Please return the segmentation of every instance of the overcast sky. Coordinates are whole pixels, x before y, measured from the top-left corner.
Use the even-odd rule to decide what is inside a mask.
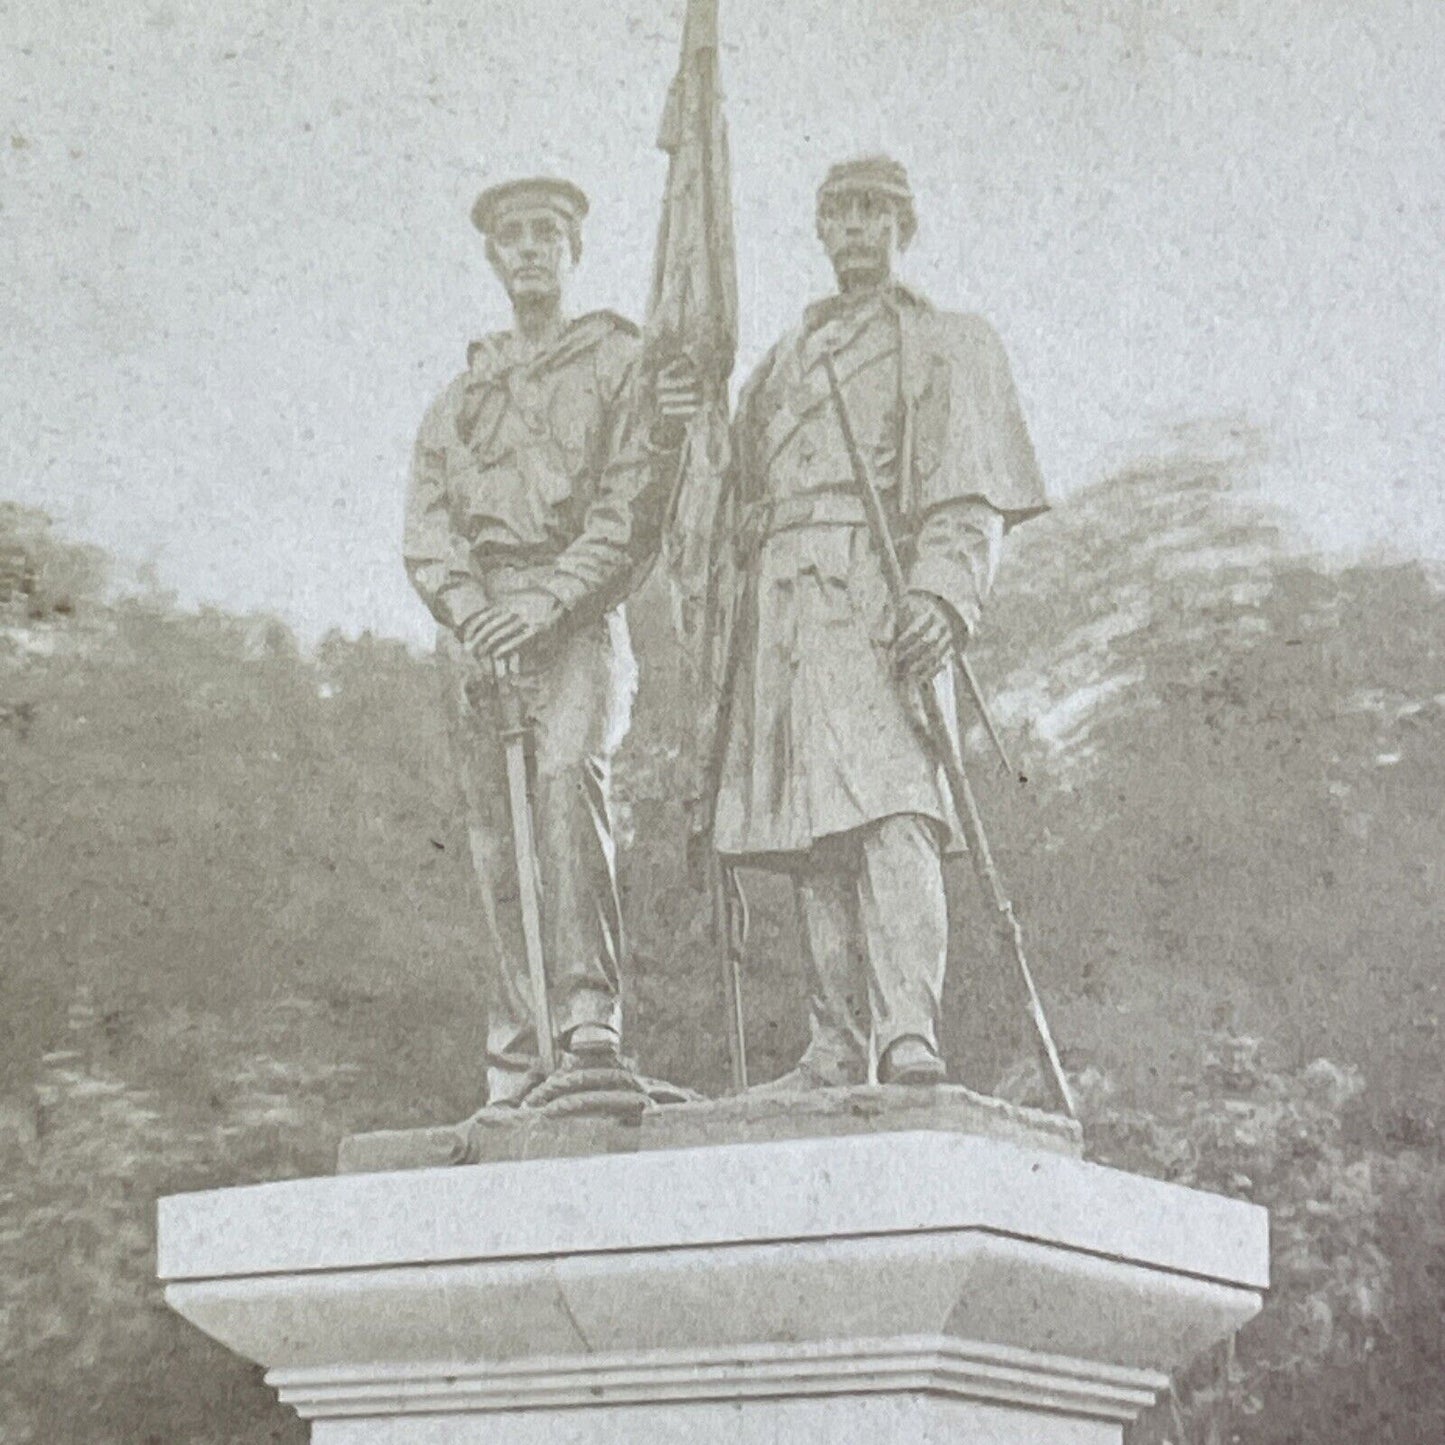
[[[677,0],[0,0],[0,495],[47,508],[69,534],[101,541],[192,601],[279,613],[312,638],[331,625],[424,638],[430,629],[399,568],[400,517],[411,441],[425,404],[461,365],[467,339],[508,319],[466,215],[479,186],[519,172],[560,171],[583,185],[594,201],[574,303],[642,313],[664,170],[654,134],[681,27]],[[922,224],[904,275],[941,305],[985,311],[1006,339],[1051,489],[1061,495],[1190,430],[1214,437],[1231,420],[1262,438],[1257,485],[1295,518],[1305,542],[1345,553],[1376,546],[1445,559],[1445,284],[1441,262],[1445,184],[1445,4],[1426,0],[723,0],[724,80],[733,145],[745,369],[829,280],[812,234],[812,189],[832,159],[885,148],[911,168]]]

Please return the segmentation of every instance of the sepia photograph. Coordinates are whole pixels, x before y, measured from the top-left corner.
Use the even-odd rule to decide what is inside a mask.
[[[1445,6],[1421,0],[0,0],[0,1445],[1441,1445],[1445,1424]]]

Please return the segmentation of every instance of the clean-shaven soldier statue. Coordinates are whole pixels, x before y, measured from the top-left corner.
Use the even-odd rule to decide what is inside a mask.
[[[553,1027],[566,1067],[619,1068],[621,924],[608,796],[610,759],[628,724],[635,669],[621,603],[640,579],[657,548],[668,479],[677,465],[645,437],[635,398],[641,345],[636,327],[608,311],[568,319],[562,305],[569,268],[579,258],[586,197],[570,182],[535,178],[492,187],[478,198],[471,217],[487,240],[487,255],[514,308],[514,328],[471,344],[467,366],[430,408],[416,442],[404,547],[408,576],[440,625],[439,648],[447,667],[452,729],[482,905],[480,960],[486,993],[488,1103],[518,1103],[534,1091],[542,1075],[521,929],[495,670],[498,660],[518,667],[534,744],[533,809],[542,898],[542,933]]]
[[[717,852],[736,863],[786,870],[795,882],[810,1000],[809,1043],[797,1067],[767,1088],[793,1089],[863,1082],[868,1078],[870,1030],[879,1081],[930,1084],[945,1079],[938,1024],[949,932],[941,860],[957,822],[911,693],[922,683],[938,688],[952,713],[950,647],[974,636],[1006,530],[1046,509],[1044,491],[1002,347],[989,325],[977,316],[941,312],[893,280],[894,260],[916,231],[913,196],[902,165],[876,157],[833,166],[817,195],[817,231],[837,274],[838,294],[812,307],[756,369],[741,394],[734,422],[733,471],[724,511],[734,549],[734,595],[715,599],[734,617],[729,687],[719,706],[709,798],[703,800]],[[903,562],[907,591],[901,608],[891,600],[821,361],[831,352],[856,436],[873,467]],[[687,416],[694,392],[677,376],[658,392],[667,416]]]

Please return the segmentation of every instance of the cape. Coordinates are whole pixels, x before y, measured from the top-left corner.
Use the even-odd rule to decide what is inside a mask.
[[[1048,510],[1049,504],[1003,345],[991,325],[978,314],[941,311],[907,287],[894,285],[886,298],[897,314],[901,353],[899,369],[900,410],[911,430],[912,476],[901,479],[900,497],[907,520],[914,520],[940,504],[975,497],[987,502],[1003,515],[1006,530]],[[764,357],[741,390],[734,426],[732,490],[749,491],[747,471],[758,464],[751,442],[757,430],[758,404],[780,354],[829,317],[839,298],[829,298],[807,308],[802,327],[789,333]],[[810,406],[831,404],[820,376]]]

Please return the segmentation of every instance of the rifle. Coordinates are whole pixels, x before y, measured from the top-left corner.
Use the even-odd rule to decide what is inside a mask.
[[[1026,989],[1033,1026],[1051,1078],[1069,1118],[1077,1118],[1074,1100],[1023,949],[1022,933],[1011,904],[1004,891],[986,839],[974,796],[957,748],[932,685],[927,682],[917,689],[930,742],[949,786],[970,855],[983,885],[1001,922]],[[880,557],[887,585],[896,607],[902,607],[907,585],[877,485],[855,436],[831,352],[824,351],[823,364],[853,474]]]

